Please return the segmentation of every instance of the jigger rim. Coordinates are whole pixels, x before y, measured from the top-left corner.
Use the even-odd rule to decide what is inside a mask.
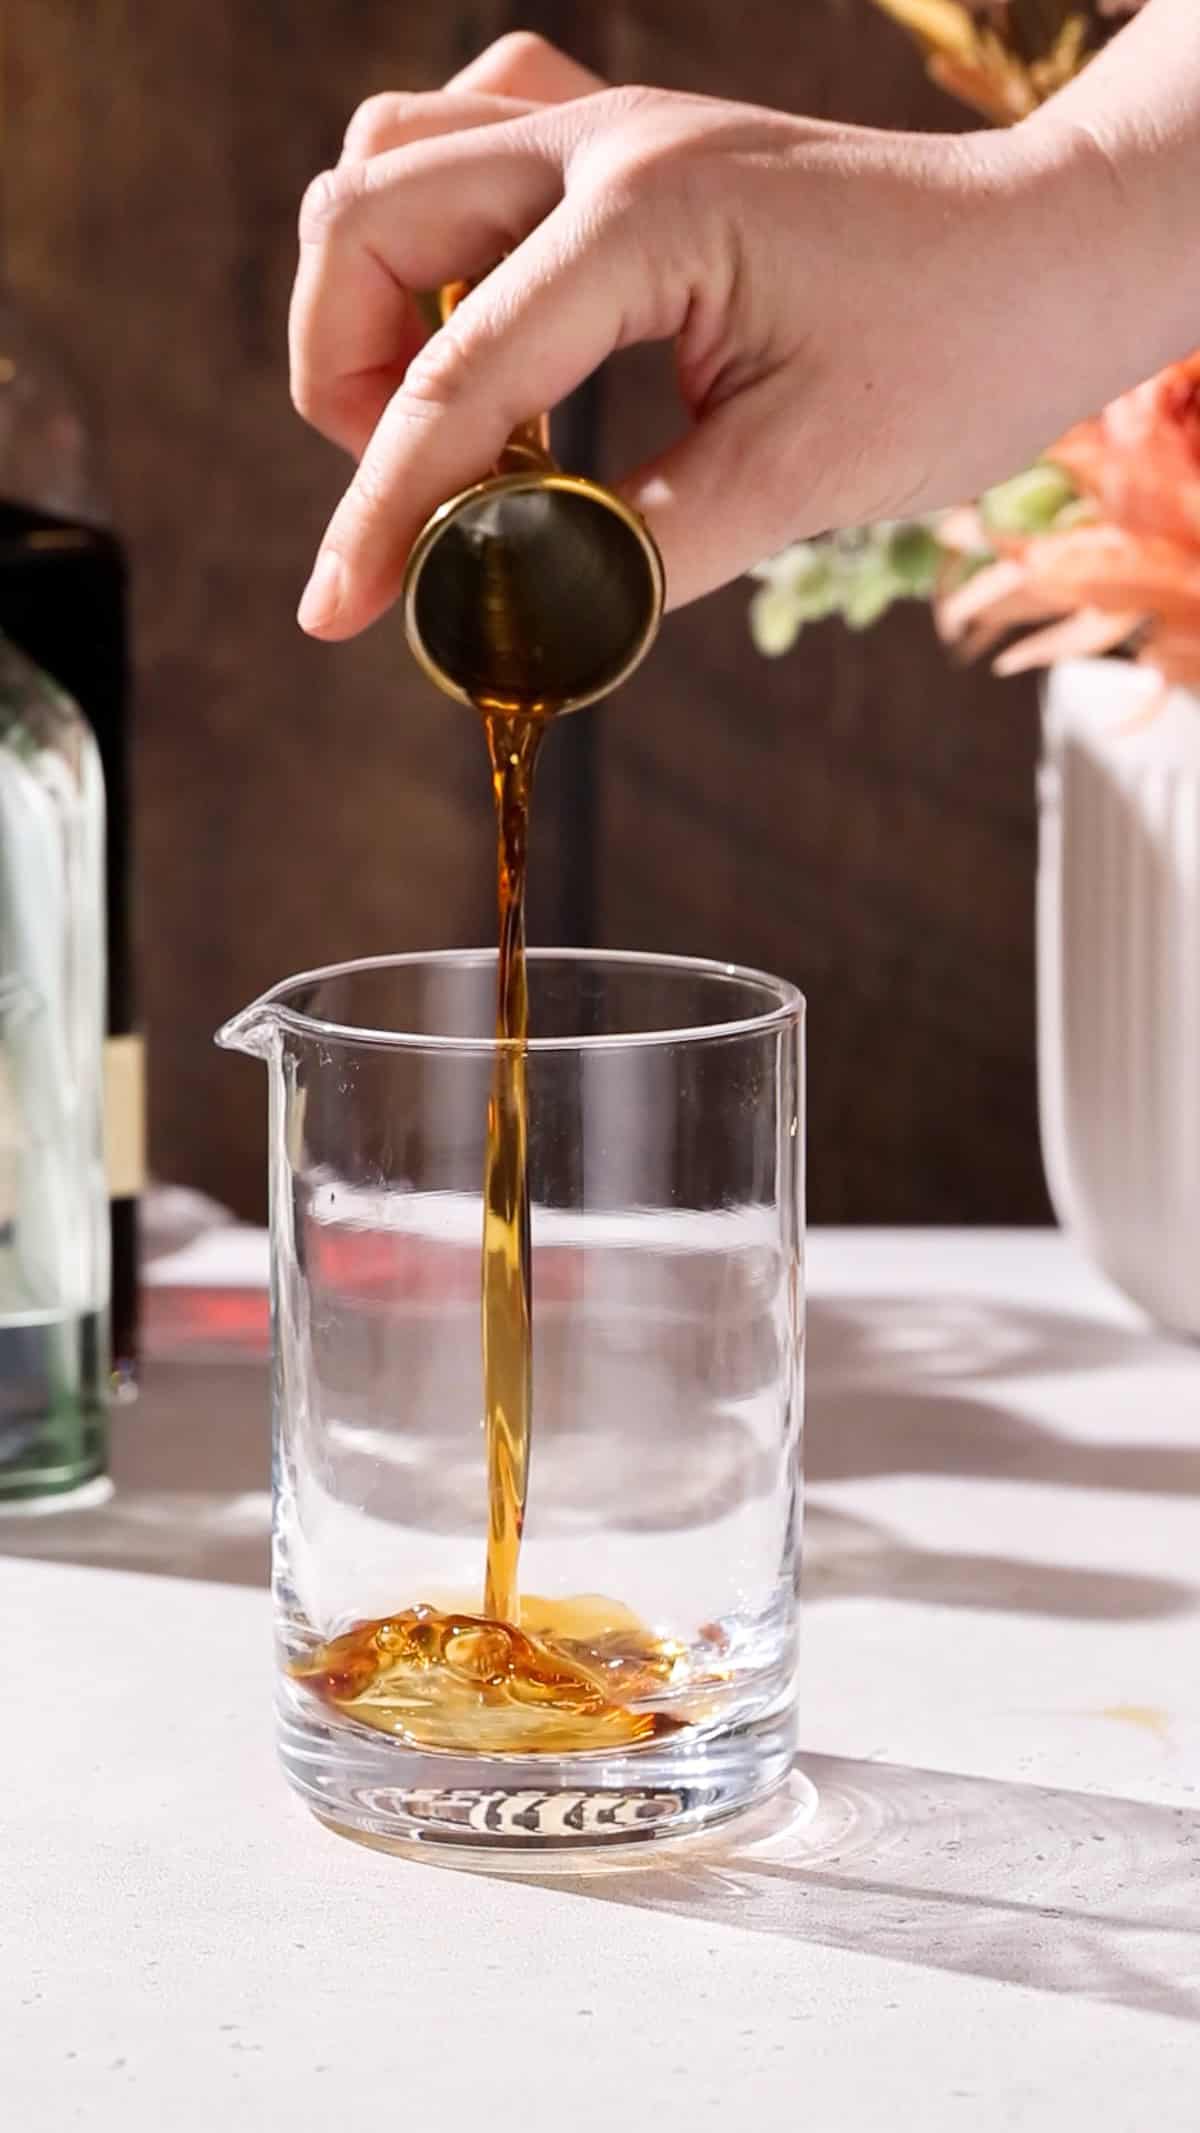
[[[535,947],[526,951],[529,967],[572,963],[720,982],[758,992],[763,1003],[757,1009],[703,1022],[634,1030],[529,1037],[525,1049],[534,1055],[618,1052],[689,1047],[766,1035],[804,1022],[806,998],[794,983],[754,967],[712,959],[623,950]],[[494,1036],[382,1029],[328,1020],[288,1004],[289,997],[324,981],[388,969],[441,968],[496,970],[496,948],[415,951],[348,960],[297,973],[273,986],[217,1031],[216,1042],[225,1049],[265,1053],[262,1031],[285,1031],[306,1041],[407,1053],[491,1057],[508,1046]]]
[[[638,541],[648,565],[651,599],[645,622],[625,661],[598,687],[555,701],[555,715],[562,715],[604,699],[621,686],[643,662],[657,636],[665,605],[665,571],[658,545],[642,517],[614,491],[586,477],[558,470],[530,469],[489,476],[456,493],[432,513],[414,543],[406,563],[401,596],[403,624],[408,645],[420,668],[442,693],[465,705],[473,705],[473,699],[429,653],[417,626],[416,597],[423,566],[449,522],[474,502],[503,495],[548,491],[582,496],[606,509],[626,525]]]

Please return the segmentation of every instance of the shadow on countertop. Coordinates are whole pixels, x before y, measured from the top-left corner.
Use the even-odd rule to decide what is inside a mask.
[[[1200,1494],[1200,1347],[1155,1331],[958,1297],[877,1295],[810,1303],[807,1340],[808,1478],[813,1481],[847,1480],[886,1473],[957,1475],[1158,1494]],[[1195,1376],[1194,1441],[1155,1443],[1153,1413],[1140,1404],[1130,1415],[1130,1436],[1123,1442],[1090,1441],[1045,1429],[997,1396],[1005,1381],[1145,1369],[1150,1362]]]
[[[818,1813],[807,1826],[790,1826],[786,1802],[653,1863],[542,1877],[548,1886],[582,1897],[783,1937],[812,1948],[834,1948],[1170,2016],[1194,2024],[1200,2017],[1200,1812],[1147,1802],[868,1761],[802,1755],[799,1766],[818,1788]],[[795,2021],[821,2020],[820,1989],[809,1971],[798,1973]]]

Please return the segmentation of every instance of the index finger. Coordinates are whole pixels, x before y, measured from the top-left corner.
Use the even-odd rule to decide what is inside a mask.
[[[426,335],[411,293],[484,271],[552,208],[561,193],[561,163],[508,116],[496,123],[494,101],[433,98],[438,112],[416,115],[425,137],[362,162],[344,164],[309,189],[301,219],[301,250],[289,318],[293,400],[307,420],[358,456]],[[449,128],[435,136],[435,119]]]
[[[563,398],[618,346],[637,339],[668,337],[683,321],[663,309],[663,293],[646,269],[644,253],[617,222],[604,225],[568,196],[468,297],[415,361],[377,426],[354,479],[330,523],[299,613],[307,631],[333,640],[352,636],[376,619],[398,594],[409,549],[431,511],[495,463],[512,428]]]

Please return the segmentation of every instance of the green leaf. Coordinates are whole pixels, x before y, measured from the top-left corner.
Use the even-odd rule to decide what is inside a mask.
[[[905,584],[887,569],[864,572],[847,590],[842,609],[844,620],[851,629],[859,631],[869,628],[897,601],[908,596]]]
[[[751,601],[749,617],[751,634],[757,651],[769,658],[781,657],[793,648],[805,619],[785,586],[769,584],[761,587]]]
[[[942,559],[941,547],[933,528],[923,523],[915,522],[894,528],[888,543],[887,560],[889,568],[911,596],[926,597],[933,592]]]
[[[980,503],[980,514],[988,530],[998,537],[1023,538],[1046,532],[1052,528],[1062,512],[1078,502],[1078,491],[1063,470],[1047,462],[1043,462],[984,493]]]

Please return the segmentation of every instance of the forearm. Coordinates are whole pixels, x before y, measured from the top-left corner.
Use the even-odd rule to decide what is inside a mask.
[[[1200,0],[1149,0],[1149,4],[1073,82],[1019,129],[1035,162],[1045,157],[1051,179],[1064,186],[1072,201],[1078,245],[1064,263],[1069,281],[1081,275],[1080,324],[1098,332],[1097,362],[1114,373],[1102,392],[1116,391],[1200,345]]]

